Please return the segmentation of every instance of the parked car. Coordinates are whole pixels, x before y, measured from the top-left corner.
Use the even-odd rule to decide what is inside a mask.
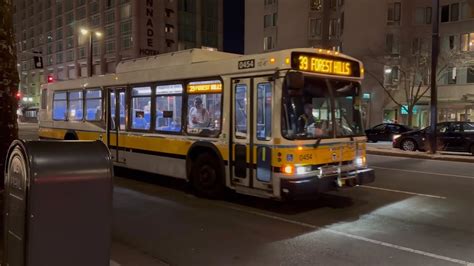
[[[374,142],[381,141],[392,141],[394,135],[400,134],[404,132],[410,131],[412,130],[410,127],[403,125],[391,123],[383,123],[366,130],[366,134],[368,141]]]
[[[444,151],[467,152],[474,154],[474,122],[443,122],[437,124],[437,149]],[[430,132],[430,126],[421,130],[416,130],[395,135],[393,139],[393,147],[408,151],[415,151],[417,150],[424,151],[429,149]]]

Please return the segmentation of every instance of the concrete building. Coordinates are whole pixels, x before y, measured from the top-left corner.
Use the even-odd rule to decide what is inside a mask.
[[[414,107],[413,126],[421,126],[429,124],[429,92],[422,94],[429,83],[429,68],[431,48],[431,37],[432,17],[431,0],[294,0],[270,0],[258,1],[246,0],[245,49],[246,54],[298,47],[319,47],[341,51],[364,61],[367,72],[363,85],[364,95],[363,112],[367,126],[391,120],[407,123],[406,109],[414,97],[406,96],[407,91],[420,96]],[[474,120],[474,63],[472,59],[474,54],[474,0],[441,0],[440,20],[441,50],[438,78],[439,82],[439,120]],[[387,94],[388,92],[402,107],[394,103]],[[417,84],[409,87],[405,84]]]
[[[223,0],[93,0],[89,1],[81,0],[14,0],[15,11],[14,18],[14,27],[16,35],[21,86],[20,90],[27,101],[38,104],[40,84],[47,82],[47,77],[51,76],[56,80],[65,80],[88,76],[90,41],[92,39],[93,63],[93,74],[97,75],[114,72],[117,64],[120,60],[147,56],[196,47],[206,46],[222,50],[223,34]],[[36,70],[33,57],[42,54],[44,68]],[[80,29],[88,29],[83,35]]]

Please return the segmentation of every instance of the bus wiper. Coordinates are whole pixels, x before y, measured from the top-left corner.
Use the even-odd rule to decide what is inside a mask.
[[[317,139],[313,147],[314,147],[314,149],[318,148],[318,146],[319,146],[322,139],[323,138],[317,138]]]

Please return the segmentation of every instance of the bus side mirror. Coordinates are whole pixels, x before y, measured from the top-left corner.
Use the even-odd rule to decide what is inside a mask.
[[[289,72],[286,77],[286,84],[287,88],[294,89],[303,89],[304,87],[304,75],[300,72]]]

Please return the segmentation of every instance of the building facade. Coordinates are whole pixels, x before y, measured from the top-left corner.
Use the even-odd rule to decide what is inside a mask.
[[[23,99],[32,104],[38,103],[40,85],[47,82],[48,76],[58,81],[85,77],[89,74],[89,56],[92,49],[92,70],[94,75],[113,73],[117,64],[121,60],[148,56],[185,49],[204,46],[222,50],[222,0],[88,0],[15,0],[14,27],[17,41],[18,63],[21,84],[20,89]],[[42,56],[43,68],[37,68],[33,59],[36,56]]]
[[[429,124],[429,72],[431,57],[432,0],[350,0],[268,0],[258,1],[246,0],[245,50],[247,54],[297,47],[318,47],[341,51],[362,60],[366,68],[366,77],[363,83],[364,98],[363,105],[363,114],[367,127],[387,120],[408,123],[407,107],[413,107],[412,125],[421,127]],[[474,0],[441,0],[440,18],[441,51],[437,74],[438,78],[439,120],[474,120],[474,111],[472,103],[474,91],[473,73],[474,68]]]

